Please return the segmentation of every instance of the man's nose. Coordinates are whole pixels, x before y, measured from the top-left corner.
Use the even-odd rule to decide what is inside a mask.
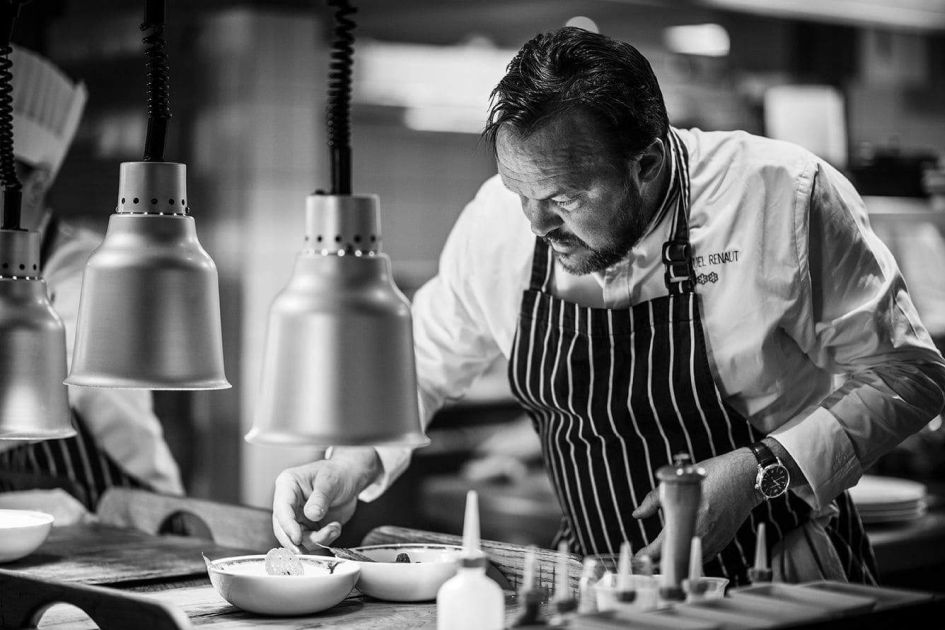
[[[542,237],[562,225],[561,218],[555,210],[553,202],[546,200],[522,199],[522,206],[525,214],[531,225],[531,229],[535,235]]]

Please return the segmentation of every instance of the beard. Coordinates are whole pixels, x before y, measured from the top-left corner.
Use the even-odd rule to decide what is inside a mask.
[[[621,210],[607,228],[608,234],[612,235],[612,241],[595,249],[575,235],[565,232],[558,228],[541,237],[544,242],[550,246],[556,244],[578,250],[570,254],[554,253],[557,260],[566,271],[574,275],[584,275],[605,270],[623,259],[645,234],[650,218],[643,210],[644,206],[642,197],[637,190],[628,187],[621,204]]]

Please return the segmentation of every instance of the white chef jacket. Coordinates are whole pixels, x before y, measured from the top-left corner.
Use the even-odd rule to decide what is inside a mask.
[[[70,406],[80,415],[99,446],[126,472],[161,493],[182,494],[183,488],[178,467],[164,439],[162,427],[153,410],[151,391],[143,390],[67,386]],[[71,365],[83,271],[88,257],[101,241],[100,237],[91,231],[60,223],[60,231],[54,244],[52,254],[43,269],[43,274],[52,306],[63,322],[66,334],[67,365]],[[0,441],[0,451],[16,447],[20,441]]]
[[[850,183],[831,166],[798,146],[738,132],[705,132],[696,129],[678,132],[688,151],[691,182],[690,238],[710,365],[724,399],[759,430],[776,438],[794,459],[811,486],[798,491],[816,509],[825,509],[835,496],[856,483],[866,467],[934,417],[944,405],[945,363],[920,321],[893,257],[870,229],[864,204]],[[523,291],[528,288],[535,239],[516,196],[495,176],[486,182],[460,216],[442,252],[438,274],[417,292],[412,306],[421,407],[425,423],[446,401],[458,398],[499,355],[510,357]],[[592,307],[626,308],[667,294],[660,251],[670,235],[671,213],[661,213],[625,259],[602,272],[575,277],[556,264],[553,291],[558,297]],[[409,449],[378,448],[385,474],[360,496],[366,501],[375,497],[409,464]]]

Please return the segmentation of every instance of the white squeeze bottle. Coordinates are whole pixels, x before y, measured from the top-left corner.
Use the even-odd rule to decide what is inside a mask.
[[[437,630],[502,630],[505,625],[504,594],[498,584],[485,574],[487,558],[480,548],[480,532],[477,494],[473,489],[467,492],[463,537],[463,549],[457,573],[441,586],[437,594]]]

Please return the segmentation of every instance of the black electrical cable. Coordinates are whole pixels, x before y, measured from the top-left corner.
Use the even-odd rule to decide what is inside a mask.
[[[139,29],[147,33],[144,38],[147,73],[148,123],[144,157],[144,161],[163,161],[168,121],[171,117],[169,102],[169,70],[164,33],[166,8],[165,0],[147,0],[144,20]]]
[[[22,3],[18,0],[0,0],[0,184],[3,190],[3,208],[0,229],[21,229],[21,184],[16,173],[13,145],[13,134],[12,61],[8,58],[12,51],[11,41],[14,24]]]
[[[347,0],[327,0],[329,6],[335,8],[332,46],[330,68],[327,113],[327,143],[330,149],[331,165],[331,195],[350,195],[352,190],[351,175],[350,118],[350,102],[352,87],[352,78],[354,43],[353,30],[357,24],[349,17],[357,11]]]

